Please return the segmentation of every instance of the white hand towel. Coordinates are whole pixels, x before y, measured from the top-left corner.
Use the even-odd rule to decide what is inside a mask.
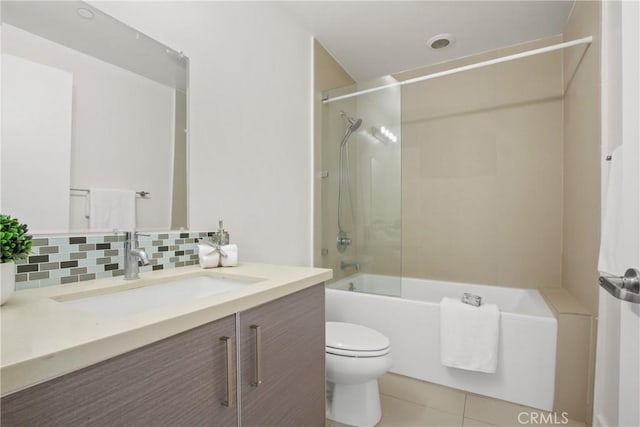
[[[236,266],[238,263],[238,248],[236,244],[228,244],[230,245],[225,245],[221,247],[221,252],[222,254],[220,260],[221,266],[226,267]]]
[[[202,268],[214,268],[219,266],[220,258],[220,254],[215,247],[205,244],[198,244],[199,259],[199,263]]]
[[[93,188],[89,190],[88,198],[89,208],[89,225],[91,230],[96,231],[134,231],[136,227],[136,208],[135,191],[131,190],[109,189],[101,189]]]
[[[440,337],[441,363],[445,366],[488,373],[495,373],[497,368],[498,354],[500,312],[496,304],[484,304],[479,307],[472,306],[451,298],[444,297],[440,304]]]
[[[612,159],[609,165],[609,176],[604,207],[604,217],[598,265],[598,269],[602,274],[623,275],[626,269],[638,262],[633,259],[634,249],[634,235],[624,231],[634,229],[633,222],[638,220],[633,217],[633,209],[628,209],[624,206],[626,194],[630,189],[629,178],[625,176],[623,150],[623,146],[618,146],[612,154]]]

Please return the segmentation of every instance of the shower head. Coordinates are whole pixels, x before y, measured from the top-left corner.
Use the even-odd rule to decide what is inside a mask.
[[[358,129],[362,123],[362,119],[358,119],[356,120],[352,118],[346,117],[346,118],[348,122],[349,123],[345,132],[345,134],[340,144],[340,148],[342,149],[347,144],[348,140],[352,133]]]
[[[345,119],[348,124],[345,133],[345,135],[340,145],[341,149],[346,145],[351,134],[357,130],[361,126],[362,122],[361,118],[356,119],[347,115],[344,111],[340,111],[340,114],[344,120]]]
[[[347,132],[353,132],[357,130],[360,126],[362,123],[362,119],[356,119],[347,115],[344,111],[340,111],[340,115],[347,121],[348,125]]]
[[[360,119],[360,118],[356,120],[353,118],[348,117],[347,119],[349,123],[349,127],[351,132],[353,132],[355,131],[359,128],[362,123],[362,119]]]

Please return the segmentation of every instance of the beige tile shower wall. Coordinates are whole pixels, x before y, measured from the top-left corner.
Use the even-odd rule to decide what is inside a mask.
[[[590,368],[592,355],[589,349],[591,345],[594,319],[590,314],[588,309],[564,288],[547,288],[540,291],[553,311],[558,323],[556,359],[556,374],[554,404],[554,410],[559,413],[567,412],[570,419],[591,422],[591,397],[592,390]]]
[[[600,233],[600,158],[601,152],[600,117],[600,30],[601,2],[577,1],[565,27],[564,40],[571,40],[590,35],[594,35],[594,40],[582,57],[584,49],[575,48],[564,50],[564,83],[566,87],[564,105],[564,195],[563,218],[564,252],[562,258],[563,278],[563,286],[578,298],[592,313],[596,313],[598,289],[597,280],[598,276],[597,267]]]
[[[314,265],[334,268],[334,278],[339,271],[335,266],[338,262],[338,257],[333,243],[329,255],[321,256],[321,248],[329,246],[330,231],[335,232],[335,225],[331,227],[323,222],[322,214],[323,210],[336,209],[332,206],[323,206],[323,200],[333,200],[337,198],[337,193],[334,198],[329,186],[323,185],[323,181],[320,175],[323,166],[323,156],[328,158],[324,161],[328,161],[331,154],[323,150],[323,129],[329,129],[323,125],[323,121],[329,120],[326,116],[327,107],[322,104],[322,92],[335,88],[349,85],[355,82],[345,71],[318,42],[314,40],[314,228],[314,241],[313,245],[314,253]],[[327,222],[335,222],[335,215],[326,218]],[[339,143],[340,134],[330,135],[331,138],[338,138]],[[330,129],[343,129],[333,125]],[[337,159],[333,162],[337,165]]]
[[[555,52],[405,86],[402,93],[402,244],[403,276],[418,277],[518,287],[560,286],[562,236],[562,56]],[[548,39],[398,76],[406,78],[559,42],[559,36]]]

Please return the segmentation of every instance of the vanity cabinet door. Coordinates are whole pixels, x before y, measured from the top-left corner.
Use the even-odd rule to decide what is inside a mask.
[[[325,426],[325,328],[324,285],[320,284],[240,313],[240,329],[239,333],[241,374],[241,423],[243,427],[290,426]]]
[[[226,344],[231,345],[231,362],[235,365],[235,316],[230,316],[102,362],[2,398],[1,403],[2,426],[191,426],[237,426],[237,407],[234,401],[228,407],[221,404],[227,394],[227,355]],[[233,372],[230,379],[232,386],[231,393],[235,396],[235,366],[230,366]],[[220,337],[231,337],[231,341],[225,342]]]

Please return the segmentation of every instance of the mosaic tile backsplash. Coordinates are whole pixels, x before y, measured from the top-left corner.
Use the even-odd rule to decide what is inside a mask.
[[[124,234],[105,235],[33,237],[33,249],[29,258],[16,262],[16,290],[56,285],[124,275]],[[198,264],[197,242],[203,238],[215,240],[217,233],[211,232],[192,232],[151,233],[147,236],[138,236],[139,247],[145,250],[150,260],[150,265],[140,267],[141,272],[174,268]]]

